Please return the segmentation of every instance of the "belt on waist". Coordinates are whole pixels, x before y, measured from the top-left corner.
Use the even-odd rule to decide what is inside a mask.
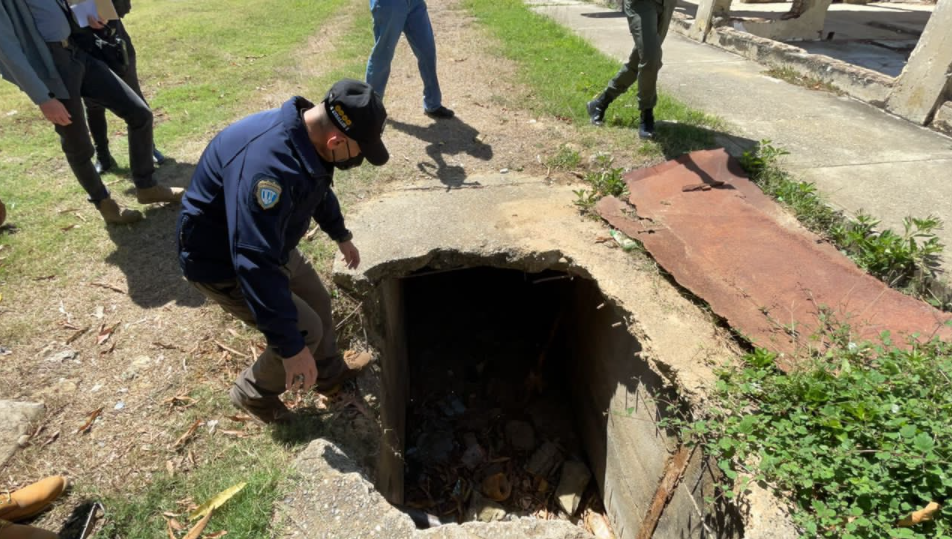
[[[46,43],[52,47],[59,47],[69,49],[73,47],[73,45],[70,40],[67,38],[62,40],[56,41],[51,41]]]

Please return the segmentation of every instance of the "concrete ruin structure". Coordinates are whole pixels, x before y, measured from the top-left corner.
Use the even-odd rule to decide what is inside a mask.
[[[809,45],[831,40],[834,33],[830,31],[828,17],[832,0],[796,0],[788,12],[773,18],[739,16],[731,13],[731,0],[699,0],[694,18],[676,12],[673,27],[690,38],[726,49],[763,64],[792,70],[799,74],[833,86],[854,98],[864,101],[913,122],[952,134],[952,4],[952,0],[939,0],[900,73],[896,76],[821,54],[810,53],[818,48]],[[920,32],[895,28],[912,36]]]

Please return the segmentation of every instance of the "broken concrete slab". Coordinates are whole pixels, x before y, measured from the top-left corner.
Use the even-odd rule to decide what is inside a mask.
[[[0,468],[16,453],[22,444],[22,437],[32,432],[32,428],[43,416],[45,412],[45,405],[40,403],[26,402],[7,400],[0,400]]]
[[[569,515],[574,515],[581,501],[582,496],[590,481],[592,476],[588,468],[584,463],[575,460],[563,462],[560,479],[556,492],[557,499],[563,510]]]
[[[697,402],[715,382],[712,368],[736,357],[737,350],[700,310],[659,274],[647,258],[596,240],[607,233],[603,225],[583,218],[572,204],[574,185],[548,185],[544,180],[511,173],[504,176],[471,176],[467,182],[479,183],[480,189],[443,190],[423,189],[427,184],[412,185],[355,206],[349,213],[349,226],[361,248],[362,264],[359,273],[336,264],[334,280],[365,304],[370,342],[380,348],[383,379],[393,378],[392,400],[381,399],[395,414],[383,427],[394,431],[394,445],[380,452],[400,456],[401,441],[398,412],[406,409],[406,401],[398,398],[406,385],[407,359],[402,327],[407,325],[401,300],[411,279],[426,278],[420,271],[446,273],[453,270],[478,267],[519,270],[529,274],[545,271],[563,272],[581,281],[571,309],[582,317],[571,329],[569,357],[587,358],[566,375],[573,381],[573,409],[579,421],[578,435],[606,506],[608,517],[619,539],[635,539],[664,469],[666,456],[677,444],[657,423],[661,413],[653,396],[661,391],[678,391],[688,402]],[[379,467],[377,483],[389,492],[402,481],[403,462],[397,459]],[[685,495],[697,502],[702,518],[708,518],[710,506],[689,489]],[[677,530],[678,538],[700,538],[696,530]]]
[[[947,101],[939,108],[932,123],[933,127],[947,134],[952,135],[952,101]]]
[[[318,439],[299,454],[293,465],[294,471],[286,484],[286,497],[277,504],[274,529],[281,531],[279,537],[290,539],[351,539],[359,537],[377,537],[384,539],[591,539],[590,534],[566,521],[548,521],[524,518],[506,522],[481,523],[475,522],[462,525],[446,525],[428,530],[418,530],[410,516],[388,503],[362,474],[356,463],[341,448],[326,440]]]
[[[787,355],[787,359],[810,347],[810,337],[819,327],[820,308],[830,308],[839,322],[850,324],[856,339],[877,340],[882,331],[890,331],[898,344],[911,335],[949,335],[949,328],[944,325],[952,316],[892,289],[864,272],[832,246],[801,226],[746,178],[738,163],[722,150],[697,151],[665,164],[626,175],[634,209],[614,197],[600,200],[596,209],[608,222],[640,242],[677,281],[710,304],[712,309],[754,344]],[[684,185],[723,180],[727,185],[706,191],[683,192]]]

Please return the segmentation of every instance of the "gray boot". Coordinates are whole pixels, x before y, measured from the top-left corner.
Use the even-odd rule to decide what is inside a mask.
[[[180,203],[185,190],[181,188],[171,188],[166,186],[157,185],[147,188],[137,188],[137,199],[140,204],[161,203]]]
[[[144,216],[138,211],[120,207],[111,197],[100,201],[97,207],[103,218],[107,224],[132,224],[143,220]]]

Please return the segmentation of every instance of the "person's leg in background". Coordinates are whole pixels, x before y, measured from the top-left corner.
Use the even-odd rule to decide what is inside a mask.
[[[370,7],[373,20],[373,30],[375,42],[368,61],[365,76],[365,80],[383,99],[391,69],[391,64],[396,46],[403,31],[408,13],[407,0],[370,0]]]
[[[410,8],[404,29],[409,44],[417,59],[419,71],[424,85],[423,102],[424,112],[431,117],[440,118],[451,118],[454,114],[451,110],[443,106],[441,92],[437,72],[437,57],[435,39],[425,0],[409,0]]]
[[[55,129],[60,138],[61,147],[76,178],[87,193],[89,199],[98,209],[106,222],[112,224],[129,224],[143,219],[142,213],[134,210],[123,209],[113,200],[92,163],[94,151],[84,113],[82,94],[83,81],[86,75],[84,58],[86,54],[74,48],[67,49],[58,45],[51,45],[50,49],[54,63],[69,92],[70,98],[61,100],[71,117],[71,123],[66,126],[57,125]]]

